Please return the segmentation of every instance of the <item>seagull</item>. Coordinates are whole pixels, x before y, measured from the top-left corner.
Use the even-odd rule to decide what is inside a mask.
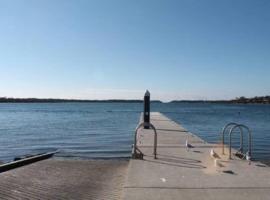
[[[213,150],[215,149],[211,149],[210,153],[211,157],[217,159],[217,158],[220,159],[220,156]]]
[[[250,161],[251,159],[251,157],[248,151],[246,154],[246,160]]]
[[[193,148],[195,147],[188,143],[188,141],[187,139],[186,142],[186,147],[188,152],[189,148]]]
[[[247,152],[246,155],[246,160],[249,161],[249,166],[251,163],[251,155],[250,157],[249,152]]]

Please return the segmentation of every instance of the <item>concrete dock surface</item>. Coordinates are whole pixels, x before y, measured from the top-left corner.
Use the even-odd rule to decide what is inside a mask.
[[[87,160],[53,159],[48,159],[8,171],[0,174],[0,200],[24,200],[28,199],[30,200],[34,199],[35,200],[39,199],[43,200],[82,200],[86,199],[95,200],[118,200],[122,198],[122,192],[128,164],[128,160]]]
[[[191,134],[181,126],[163,115],[159,113],[151,113],[151,122],[157,129],[158,136],[157,159],[154,159],[153,152],[153,130],[140,129],[138,133],[138,147],[144,154],[144,160],[134,159],[130,160],[128,171],[124,188],[124,195],[123,199],[128,200],[211,200],[227,200],[231,199],[246,200],[256,199],[257,200],[270,200],[270,168],[263,164],[258,162],[249,162],[245,160],[241,160],[234,157],[232,161],[228,159],[228,148],[225,152],[225,155],[221,155],[221,146],[207,143],[195,135]],[[210,156],[211,149],[218,153],[220,157],[217,165],[215,165],[215,159]],[[187,139],[195,148],[187,149],[185,144]]]

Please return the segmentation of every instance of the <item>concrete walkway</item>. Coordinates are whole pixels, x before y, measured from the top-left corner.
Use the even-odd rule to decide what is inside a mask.
[[[226,155],[222,157],[220,146],[207,143],[198,137],[186,131],[183,127],[159,113],[151,113],[151,123],[157,128],[158,138],[157,159],[153,159],[153,135],[152,130],[140,129],[138,136],[139,149],[145,154],[144,160],[130,160],[127,177],[124,188],[124,200],[189,200],[224,200],[235,199],[242,200],[261,199],[270,200],[270,168],[258,162],[251,162],[251,165],[246,161],[235,158],[232,160],[228,160],[228,150],[226,150]],[[220,166],[215,166],[214,159],[209,155],[212,148],[221,156],[220,162]],[[187,151],[185,144],[186,138],[195,147]]]

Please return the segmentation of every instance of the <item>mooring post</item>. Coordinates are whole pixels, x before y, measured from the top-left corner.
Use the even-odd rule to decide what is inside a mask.
[[[144,120],[145,124],[144,127],[145,129],[149,129],[150,117],[150,92],[147,90],[144,96]]]

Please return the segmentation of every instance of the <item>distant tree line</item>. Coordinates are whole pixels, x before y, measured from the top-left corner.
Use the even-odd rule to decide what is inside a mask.
[[[251,104],[257,103],[258,104],[270,104],[270,96],[262,96],[258,97],[258,96],[250,98],[247,98],[242,96],[232,100],[179,100],[171,101],[171,103],[233,103]]]
[[[57,99],[49,98],[45,99],[35,98],[18,98],[0,97],[0,103],[55,103],[76,102],[95,103],[99,103],[97,102],[104,103],[141,103],[144,101],[142,100],[124,100],[120,99],[100,100],[90,100],[70,99]],[[248,98],[242,96],[232,100],[176,100],[169,102],[172,103],[238,103],[249,104],[253,103],[264,104],[270,104],[270,96],[262,96],[258,97]],[[157,103],[162,103],[161,101],[157,100],[153,100],[150,102]]]
[[[248,104],[253,103],[266,104],[270,104],[270,96],[262,96],[258,97],[258,96],[251,98],[247,98],[243,96],[238,98],[237,98],[231,101],[234,103],[239,103]]]
[[[0,103],[54,103],[77,102],[96,103],[94,102],[107,103],[141,103],[144,101],[142,100],[123,100],[119,99],[103,100],[88,100],[70,99],[56,99],[50,98],[46,99],[34,98],[16,98],[0,97]],[[153,100],[155,101],[150,101],[153,102],[161,102],[159,101]]]

